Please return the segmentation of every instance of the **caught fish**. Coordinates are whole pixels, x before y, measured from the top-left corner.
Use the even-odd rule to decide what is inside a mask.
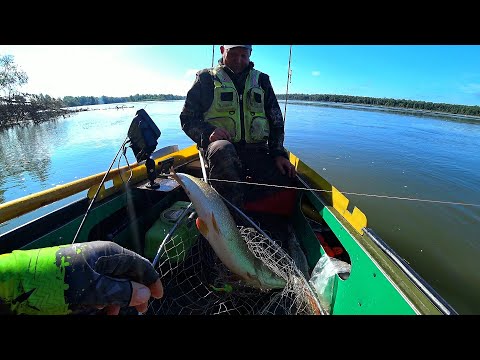
[[[206,238],[221,261],[231,272],[237,275],[241,278],[249,285],[254,287],[263,289],[276,288],[284,288],[287,282],[271,270],[259,259],[254,256],[243,239],[230,212],[218,193],[209,185],[203,181],[195,177],[182,173],[175,173],[172,168],[170,174],[182,187],[192,203],[198,216],[196,221],[197,227],[202,235]]]

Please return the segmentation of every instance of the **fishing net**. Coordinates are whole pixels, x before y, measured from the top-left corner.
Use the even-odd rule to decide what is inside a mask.
[[[174,236],[164,244],[170,254],[174,253],[175,257],[169,256],[160,260],[158,269],[164,286],[164,297],[158,300],[152,299],[149,305],[147,314],[154,315],[208,315],[223,314],[246,315],[264,315],[327,314],[307,281],[308,271],[299,269],[306,266],[306,258],[294,260],[283,247],[262,229],[263,234],[251,226],[241,226],[236,224],[250,251],[275,273],[286,281],[286,286],[282,289],[259,289],[248,286],[227,268],[219,259],[208,242],[202,235],[198,234],[192,245],[185,246],[185,242],[180,241]],[[299,248],[298,244],[294,244],[286,249]],[[292,231],[290,241],[296,241]]]

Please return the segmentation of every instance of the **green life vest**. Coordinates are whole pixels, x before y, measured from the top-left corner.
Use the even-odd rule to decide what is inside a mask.
[[[264,92],[258,83],[260,71],[252,69],[248,75],[246,80],[244,92],[239,96],[233,82],[220,65],[211,69],[210,72],[214,80],[214,98],[210,107],[204,114],[204,120],[216,127],[224,128],[229,132],[232,138],[232,142],[238,142],[243,139],[248,143],[258,143],[267,141],[270,133],[269,124],[265,114],[264,103]],[[242,112],[243,114],[243,124],[244,134],[242,134]],[[244,109],[239,108],[241,103]]]

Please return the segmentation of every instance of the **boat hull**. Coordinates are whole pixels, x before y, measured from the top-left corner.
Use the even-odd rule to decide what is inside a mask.
[[[328,247],[311,224],[322,224],[327,228],[329,236],[339,243],[351,266],[351,272],[346,280],[335,274],[331,313],[355,315],[390,314],[402,315],[455,313],[453,309],[429,287],[423,288],[391,253],[382,247],[369,231],[365,214],[356,207],[350,212],[349,201],[343,194],[292,153],[289,158],[297,169],[299,183],[303,185],[290,218],[292,222],[296,237],[305,253],[310,271],[314,269],[320,258],[326,255]],[[89,204],[98,190],[97,197],[84,223],[76,241],[110,240],[142,254],[144,249],[145,235],[166,208],[176,201],[185,199],[180,188],[169,191],[156,191],[147,187],[146,169],[144,164],[134,164],[130,183],[127,187],[122,180],[130,176],[130,170],[124,167],[109,174],[107,179],[112,186],[98,188],[104,173],[94,175],[63,186],[0,205],[0,223],[35,210],[48,203],[54,202],[88,189],[87,197],[72,203],[23,225],[0,236],[0,253],[6,253],[18,249],[30,249],[71,243],[82,221]],[[201,163],[196,145],[180,150],[175,145],[158,152],[155,161],[158,172],[166,165],[172,165],[178,171],[202,178]]]

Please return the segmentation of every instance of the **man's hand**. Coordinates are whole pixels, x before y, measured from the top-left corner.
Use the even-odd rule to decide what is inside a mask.
[[[296,174],[296,170],[294,166],[289,160],[282,156],[276,156],[274,160],[277,167],[283,175],[287,174],[289,178],[294,178]]]
[[[231,137],[230,133],[226,130],[222,128],[216,128],[209,137],[209,141],[212,142],[219,140],[226,140],[231,141]]]
[[[124,248],[113,242],[101,241],[95,241],[86,243],[81,243],[62,248],[57,252],[69,259],[70,267],[66,267],[65,283],[69,284],[69,289],[65,291],[67,301],[73,309],[77,305],[92,306],[100,309],[105,308],[107,314],[112,315],[118,314],[122,306],[135,306],[139,312],[146,312],[148,305],[148,301],[152,295],[156,299],[163,297],[163,288],[158,274],[149,261],[136,253]]]

